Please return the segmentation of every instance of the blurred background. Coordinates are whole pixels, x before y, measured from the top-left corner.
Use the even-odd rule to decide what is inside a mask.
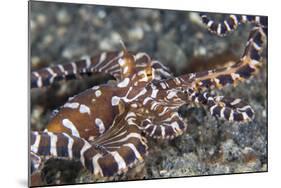
[[[86,55],[95,55],[105,51],[118,51],[122,49],[118,39],[123,40],[128,50],[148,53],[153,59],[157,59],[170,68],[175,75],[205,70],[225,66],[228,61],[238,60],[243,51],[251,26],[243,25],[238,30],[223,38],[210,34],[201,22],[199,15],[195,12],[102,6],[59,3],[37,2],[31,1],[30,6],[30,49],[31,71],[60,63],[67,63],[81,58]],[[228,123],[211,117],[203,108],[184,107],[179,110],[189,126],[187,133],[172,141],[157,142],[152,140],[145,168],[145,179],[167,177],[190,176],[216,174],[267,171],[267,82],[266,65],[256,77],[236,87],[228,87],[221,91],[215,92],[230,97],[241,98],[252,106],[256,113],[255,121],[241,126],[237,123]],[[86,79],[58,83],[43,89],[35,89],[31,91],[31,130],[43,130],[50,118],[53,110],[64,104],[69,97],[97,84],[106,83],[112,77],[101,75],[96,75]],[[77,183],[93,181],[98,181],[82,169],[78,164],[68,163],[61,167],[52,161],[64,176],[66,183]],[[53,183],[52,168],[46,168],[47,181]],[[212,18],[222,20],[225,16],[221,14],[209,14]],[[119,176],[116,180],[131,179],[126,176]]]

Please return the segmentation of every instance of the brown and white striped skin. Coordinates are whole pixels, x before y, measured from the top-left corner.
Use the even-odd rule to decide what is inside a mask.
[[[107,177],[126,172],[128,168],[142,161],[147,152],[146,139],[141,134],[141,130],[137,127],[136,116],[130,112],[129,115],[123,106],[123,109],[116,117],[109,131],[91,142],[79,137],[73,136],[63,132],[59,133],[55,133],[47,131],[43,132],[31,132],[31,152],[39,156],[43,156],[47,159],[53,157],[63,159],[80,161],[85,168],[86,168],[96,176]]]
[[[251,121],[254,117],[254,112],[252,108],[241,100],[241,99],[228,98],[223,96],[218,96],[212,95],[207,92],[197,92],[191,89],[190,89],[186,91],[189,95],[189,100],[194,102],[195,103],[205,106],[210,110],[211,115],[212,115],[219,118],[230,121],[243,122]]]
[[[144,86],[150,81],[159,67],[155,65],[161,65],[157,62],[151,61],[149,57],[143,53],[135,57],[128,54],[119,59],[120,67],[123,69],[121,77],[125,79],[114,85],[107,84],[93,87],[73,97],[62,106],[57,114],[52,119],[47,126],[46,130],[56,133],[64,132],[70,135],[81,137],[90,141],[103,134],[112,124],[115,117],[119,112],[119,102],[122,98],[127,104],[138,98],[138,93],[141,99],[147,92],[143,90]],[[136,66],[132,63],[137,59]]]
[[[178,78],[180,81],[180,85],[187,85],[187,86],[191,84],[195,90],[202,90],[212,88],[221,88],[227,85],[237,85],[239,82],[249,78],[257,73],[259,69],[262,65],[262,59],[261,54],[266,41],[266,36],[262,28],[258,27],[254,27],[251,31],[248,38],[245,48],[244,52],[239,61],[232,65],[233,66],[217,69],[183,75]]]
[[[130,53],[125,48],[122,52],[116,53],[114,57],[107,54],[95,56],[87,68],[79,68],[75,71],[69,69],[66,73],[61,72],[60,76],[85,72],[102,72],[112,74],[118,82],[93,87],[69,99],[59,110],[48,124],[44,132],[31,132],[31,150],[33,157],[33,169],[38,171],[43,166],[41,158],[62,158],[67,160],[74,159],[80,161],[84,167],[97,176],[110,177],[116,174],[125,173],[127,169],[142,161],[147,152],[147,142],[145,137],[150,137],[158,139],[172,139],[182,134],[186,129],[187,125],[177,112],[180,107],[185,104],[195,103],[200,104],[208,108],[212,115],[229,121],[248,122],[254,118],[254,112],[252,108],[240,100],[221,96],[210,95],[207,90],[211,88],[221,88],[226,85],[236,85],[239,81],[247,79],[257,72],[262,63],[261,53],[266,39],[265,33],[261,27],[255,27],[250,33],[244,52],[240,60],[232,66],[220,69],[210,70],[198,73],[185,74],[174,78],[167,68],[159,62],[152,60],[146,53]],[[33,73],[35,87],[40,87],[53,83],[55,76],[50,78],[50,74],[46,72],[48,68]],[[52,68],[53,72],[58,68]]]
[[[63,140],[61,145],[67,146],[66,139],[67,135],[69,140],[74,138],[86,146],[92,145],[103,149],[100,151],[109,151],[111,147],[114,156],[107,155],[105,158],[98,155],[101,161],[107,161],[111,160],[110,164],[116,166],[107,167],[94,173],[103,176],[113,176],[114,174],[124,172],[129,167],[133,166],[138,161],[142,161],[143,156],[146,151],[145,139],[141,135],[142,129],[138,126],[142,122],[135,123],[137,114],[132,114],[133,110],[128,105],[139,97],[146,94],[144,87],[154,76],[157,78],[171,76],[161,63],[150,60],[149,56],[143,53],[138,53],[135,56],[124,51],[124,55],[118,60],[121,70],[123,80],[115,85],[108,84],[94,87],[83,92],[71,98],[68,102],[64,104],[48,124],[44,133],[32,133],[37,139],[45,137],[40,142],[33,138],[31,149],[32,152],[40,156],[46,156],[60,158],[60,157],[72,159],[67,154],[51,154],[51,147],[54,150],[59,150],[50,140],[58,141]],[[99,168],[94,165],[104,165],[98,162],[92,163],[88,161],[93,159],[86,155],[84,159],[80,159],[90,171],[94,168]],[[116,148],[121,147],[120,143],[127,146],[120,150],[122,153],[116,153]],[[73,148],[70,150],[76,150],[80,152],[84,152],[83,148]],[[94,150],[87,150],[87,154],[93,155]],[[126,113],[122,110],[128,111],[129,108],[131,113]],[[122,119],[118,118],[122,111]],[[120,162],[121,167],[115,168]],[[127,104],[122,106],[122,100]],[[130,162],[123,163],[126,159]],[[119,126],[123,126],[122,130]],[[109,139],[103,140],[108,137]]]
[[[251,23],[255,25],[264,29],[268,29],[267,28],[268,21],[266,16],[256,16],[242,15],[238,15],[230,14],[232,15],[227,15],[225,20],[221,22],[220,22],[213,20],[210,18],[204,13],[200,13],[200,15],[202,19],[202,21],[207,27],[210,32],[219,36],[224,36],[233,31],[237,29],[240,24]]]
[[[61,65],[57,65],[52,67],[44,68],[37,71],[33,71],[31,74],[31,88],[39,88],[47,86],[52,84],[57,81],[75,79],[83,75],[90,75],[94,72],[99,73],[107,73],[113,76],[117,79],[120,78],[120,67],[118,66],[117,59],[122,56],[122,52],[110,52],[106,53],[103,53],[96,56],[91,57],[87,57],[81,60]],[[105,69],[106,67],[110,67],[110,69]]]
[[[118,61],[124,54],[124,50],[119,52],[105,52],[95,56],[91,57],[87,57],[81,60],[72,62],[71,63],[61,64],[54,66],[45,68],[35,71],[31,72],[31,88],[39,88],[43,87],[48,86],[56,82],[63,80],[67,80],[76,79],[81,77],[85,75],[89,76],[95,73],[99,73],[108,74],[114,77],[118,81],[122,80],[122,77],[126,76],[129,73],[124,73],[125,69],[122,69],[122,65]],[[146,53],[137,53],[129,52],[133,57],[136,64],[136,69],[142,69],[146,64],[149,60],[147,59],[150,58]],[[155,71],[157,71],[159,76],[170,77],[172,76],[169,73],[169,69],[160,62],[156,60],[152,65]]]

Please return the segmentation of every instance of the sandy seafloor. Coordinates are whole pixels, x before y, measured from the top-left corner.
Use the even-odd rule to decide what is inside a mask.
[[[152,57],[159,60],[169,67],[175,75],[224,66],[228,60],[237,60],[242,53],[251,27],[243,25],[235,32],[223,38],[211,35],[201,23],[197,13],[160,10],[106,7],[102,6],[31,2],[30,27],[31,61],[31,69],[34,70],[59,63],[65,63],[79,59],[86,55],[93,55],[106,51],[121,51],[120,38],[124,41],[127,48],[131,51],[146,52]],[[208,111],[201,107],[184,106],[179,110],[188,125],[187,131],[181,136],[171,141],[157,141],[150,139],[150,148],[143,171],[145,179],[171,177],[237,173],[267,171],[267,77],[266,64],[261,69],[260,74],[236,87],[227,87],[220,91],[216,90],[216,93],[231,97],[241,98],[252,106],[255,111],[255,118],[252,122],[245,124],[231,123],[212,117]],[[64,104],[69,97],[97,84],[106,83],[111,77],[98,75],[86,79],[75,81],[61,82],[44,89],[35,89],[31,91],[31,130],[43,130],[50,117],[53,110]],[[77,163],[58,161],[54,160],[49,162],[44,170],[46,183],[54,183],[59,170],[64,183],[79,183],[97,181]],[[114,180],[126,180],[131,178],[125,175],[114,178]],[[211,15],[215,18],[221,19],[221,15]]]

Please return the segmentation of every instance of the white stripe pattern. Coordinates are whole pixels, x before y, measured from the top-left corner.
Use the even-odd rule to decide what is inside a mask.
[[[80,113],[86,113],[90,115],[91,113],[91,111],[89,107],[83,104],[81,104],[79,110]]]
[[[111,153],[111,154],[114,158],[118,165],[118,170],[121,171],[122,171],[127,168],[127,166],[122,156],[116,151],[112,152]]]
[[[63,119],[62,122],[63,126],[64,126],[70,129],[71,131],[71,133],[73,136],[80,137],[80,136],[79,132],[74,124],[68,119]]]
[[[84,155],[85,151],[87,151],[91,146],[88,142],[84,141],[84,144],[80,152],[80,160],[83,165],[84,167],[85,165],[85,159]]]
[[[55,134],[51,132],[47,132],[48,136],[49,134],[50,140],[50,154],[53,156],[57,156],[57,141],[58,139],[56,134],[55,136]]]
[[[102,157],[103,156],[99,153],[95,155],[92,159],[92,163],[94,170],[94,175],[98,175],[100,173],[101,176],[103,176],[103,173],[101,168],[98,162],[98,159]]]
[[[68,142],[68,147],[67,145],[68,151],[68,157],[71,159],[73,159],[73,154],[72,149],[74,141],[73,138],[71,138],[68,134],[64,133],[62,133],[66,138],[67,136]]]
[[[57,75],[52,69],[48,67],[47,70],[51,75],[51,77],[49,81],[51,83],[53,83],[54,79]]]
[[[36,72],[32,73],[37,77],[37,85],[38,87],[42,87],[43,86],[42,77]]]
[[[79,103],[75,102],[73,103],[65,103],[63,107],[66,108],[68,108],[75,109],[79,107]]]
[[[134,153],[137,159],[141,161],[144,159],[142,157],[136,148],[134,144],[130,143],[125,144],[123,145],[126,146],[130,148]]]
[[[101,134],[105,131],[105,127],[103,121],[101,119],[97,118],[95,119],[95,123],[98,127],[100,135]]]
[[[39,133],[37,132],[32,133],[35,134],[36,137],[35,140],[34,144],[31,146],[31,151],[35,153],[39,152],[38,151],[39,144],[41,139],[41,135],[37,134]]]

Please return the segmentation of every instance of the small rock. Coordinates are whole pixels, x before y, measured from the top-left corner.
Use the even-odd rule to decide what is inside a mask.
[[[194,12],[190,12],[189,16],[189,20],[193,23],[201,26],[204,26],[204,24],[203,24],[200,16],[199,13]]]
[[[103,50],[106,50],[107,51],[115,49],[115,46],[117,46],[117,44],[121,44],[119,43],[121,39],[122,41],[122,38],[120,34],[116,32],[112,32],[111,31],[110,36],[109,38],[105,38],[102,40],[101,41],[99,44],[99,48]]]
[[[70,22],[71,18],[67,11],[63,9],[64,10],[59,11],[56,16],[57,20],[60,24],[66,24]]]
[[[167,170],[160,170],[160,172],[159,172],[161,176],[162,176],[167,173]]]
[[[207,53],[207,51],[205,47],[201,46],[198,46],[200,47],[194,50],[194,55],[195,57],[200,56],[205,56]]]
[[[113,41],[111,42],[116,44],[119,43],[120,39],[122,40],[122,39],[121,35],[117,32],[111,32],[110,39]]]
[[[221,159],[225,162],[236,161],[240,159],[241,157],[241,152],[239,148],[238,146],[237,148],[237,146],[232,139],[228,139],[227,141],[223,142],[220,149],[221,149],[222,155],[223,158]]]
[[[57,36],[62,37],[64,36],[67,31],[68,30],[64,27],[59,27],[57,30]]]
[[[39,121],[42,117],[44,110],[45,109],[41,106],[37,105],[33,107],[32,106],[31,120],[31,124],[35,126],[37,130],[40,130],[44,125],[43,126],[42,122]]]
[[[38,25],[42,26],[46,26],[45,25],[47,21],[47,19],[45,15],[43,14],[38,14],[36,18],[36,20],[38,24]]]
[[[153,26],[153,28],[154,32],[155,32],[159,33],[162,29],[162,25],[158,22],[156,22]]]
[[[32,56],[31,59],[31,67],[35,68],[39,66],[40,64],[40,58],[37,56]]]
[[[102,19],[106,17],[107,15],[105,11],[103,10],[99,10],[97,16],[98,14],[98,17]]]
[[[99,43],[99,48],[102,50],[110,50],[112,47],[112,45],[110,45],[110,40],[106,38],[106,39],[101,40]]]
[[[129,40],[136,41],[141,40],[143,38],[144,34],[143,30],[141,29],[143,28],[137,27],[134,28],[129,30],[128,33],[129,36]]]
[[[91,19],[91,15],[90,14],[85,8],[81,7],[78,11],[79,14],[81,18],[81,20],[85,21],[89,21]]]
[[[43,46],[47,47],[54,41],[54,37],[52,35],[48,34],[49,35],[44,36],[43,41]]]

